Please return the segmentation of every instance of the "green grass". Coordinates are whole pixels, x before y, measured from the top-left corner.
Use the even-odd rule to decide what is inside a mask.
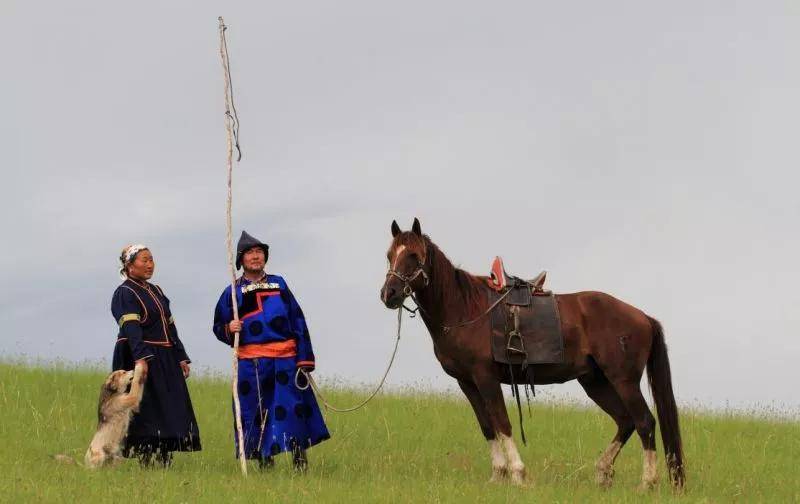
[[[133,460],[112,469],[90,472],[80,466],[56,462],[51,456],[60,452],[81,461],[95,427],[96,399],[104,374],[94,370],[0,364],[0,501],[9,502],[274,502],[523,502],[648,502],[800,502],[800,424],[794,422],[683,411],[681,417],[686,454],[688,485],[683,495],[674,495],[666,482],[662,452],[659,446],[659,473],[662,481],[655,490],[644,496],[635,491],[642,470],[642,448],[635,436],[618,457],[614,487],[604,491],[594,485],[594,462],[613,436],[615,426],[601,411],[553,404],[536,404],[531,418],[526,417],[528,446],[518,443],[532,483],[528,489],[489,483],[490,469],[488,450],[465,399],[426,393],[380,395],[361,411],[347,414],[327,413],[332,439],[310,450],[311,471],[303,477],[293,474],[287,455],[280,456],[275,468],[263,474],[251,465],[249,478],[242,478],[233,455],[229,387],[225,379],[191,378],[190,387],[205,449],[200,453],[178,454],[171,470],[141,470]],[[355,402],[364,394],[345,390],[330,390],[330,400],[346,406]]]

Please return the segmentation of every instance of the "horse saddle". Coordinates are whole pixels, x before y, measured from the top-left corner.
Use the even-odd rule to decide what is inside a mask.
[[[490,293],[489,303],[495,303],[503,296],[502,301],[492,310],[491,317],[492,334],[491,339],[492,353],[495,361],[503,364],[518,365],[525,367],[530,364],[555,364],[564,362],[563,339],[556,297],[551,291],[542,289],[547,274],[544,271],[531,280],[524,280],[506,273],[501,258],[497,257],[493,263],[490,278],[490,284],[494,291]]]
[[[490,269],[489,282],[489,286],[497,292],[502,292],[503,290],[516,284],[527,283],[532,287],[534,292],[539,291],[543,291],[543,285],[546,279],[547,272],[543,271],[531,280],[523,280],[517,277],[509,275],[505,270],[501,256],[496,256]]]

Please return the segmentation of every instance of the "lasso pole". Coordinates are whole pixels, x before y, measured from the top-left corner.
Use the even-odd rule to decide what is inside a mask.
[[[223,69],[225,100],[225,116],[227,159],[227,194],[226,217],[226,241],[229,265],[231,276],[231,295],[234,320],[238,320],[238,305],[236,293],[236,271],[235,267],[232,240],[232,167],[233,145],[233,118],[231,114],[231,95],[229,66],[225,36],[226,27],[222,17],[219,17],[220,55]],[[232,391],[234,400],[235,422],[237,433],[239,458],[242,474],[247,477],[247,466],[244,451],[244,441],[241,417],[241,409],[238,391],[238,366],[239,332],[235,332],[233,346],[233,364]]]

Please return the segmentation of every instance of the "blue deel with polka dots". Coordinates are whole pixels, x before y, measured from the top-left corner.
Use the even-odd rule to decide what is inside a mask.
[[[314,368],[314,355],[304,314],[282,276],[265,274],[259,281],[252,282],[242,277],[236,281],[236,295],[243,327],[240,336],[240,346],[295,340],[297,355],[289,357],[263,357],[239,360],[238,386],[245,443],[245,457],[260,458],[291,450],[295,446],[305,449],[330,437],[318,405],[311,389],[301,390],[295,385],[295,377],[298,367]],[[227,325],[234,318],[229,285],[221,295],[216,307],[213,329],[217,339],[231,346],[234,336],[228,332]]]
[[[311,389],[301,390],[295,386],[295,358],[261,358],[240,360],[238,387],[245,447],[244,453],[247,458],[259,458],[276,455],[285,451],[291,451],[294,446],[306,449],[330,437],[320,410]],[[234,430],[234,437],[238,454],[238,442]]]
[[[240,345],[259,344],[292,340],[296,340],[297,350],[297,361],[306,367],[314,367],[314,356],[309,333],[303,312],[294,296],[283,278],[277,275],[265,275],[258,282],[252,282],[242,277],[236,281],[236,290],[239,315],[243,325],[240,335]],[[233,335],[228,332],[227,325],[233,318],[233,312],[229,285],[221,295],[215,310],[213,331],[219,340],[229,345],[233,345]]]

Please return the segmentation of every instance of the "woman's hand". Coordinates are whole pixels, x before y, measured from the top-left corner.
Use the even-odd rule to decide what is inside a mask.
[[[232,320],[228,325],[228,329],[231,334],[238,332],[241,332],[242,326],[242,324],[240,320]]]
[[[180,361],[180,366],[182,370],[184,378],[187,379],[190,375],[190,363],[187,361]]]

